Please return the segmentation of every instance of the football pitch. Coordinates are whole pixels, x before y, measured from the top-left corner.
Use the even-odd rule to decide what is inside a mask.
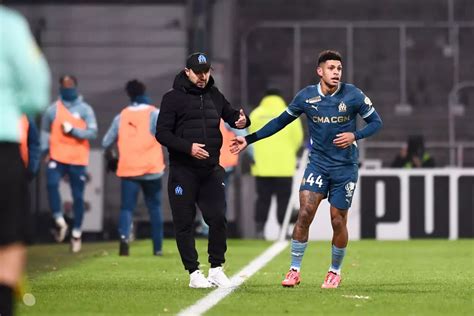
[[[310,242],[306,251],[302,267],[302,283],[296,288],[283,288],[280,284],[289,266],[289,249],[287,248],[230,294],[204,314],[207,315],[474,315],[474,240],[446,241],[442,240],[383,241],[365,240],[350,242],[343,268],[343,280],[339,289],[323,290],[320,287],[330,262],[330,242]],[[205,289],[192,289],[188,287],[189,276],[182,266],[174,240],[164,240],[164,257],[151,256],[151,241],[142,240],[131,243],[130,257],[118,257],[118,242],[84,243],[82,253],[76,254],[69,253],[67,244],[55,245],[37,245],[29,248],[29,262],[27,268],[29,279],[26,289],[34,295],[35,303],[31,307],[20,302],[17,309],[18,315],[175,315],[213,291]],[[270,246],[271,242],[251,240],[229,240],[225,271],[230,278]],[[201,269],[207,274],[208,267],[206,249],[208,241],[196,240],[200,255]]]

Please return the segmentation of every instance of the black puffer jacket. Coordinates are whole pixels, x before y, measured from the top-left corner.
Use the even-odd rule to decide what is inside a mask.
[[[170,160],[170,165],[178,164],[196,167],[213,167],[219,163],[220,150],[222,143],[222,136],[219,129],[220,117],[231,126],[236,128],[235,123],[239,118],[239,110],[234,109],[214,85],[212,75],[205,88],[200,88],[193,84],[182,70],[176,77],[172,89],[164,95],[161,103],[156,132],[156,138],[160,143],[168,148]],[[197,159],[191,156],[192,143],[199,143],[207,145],[203,148],[209,152],[209,158],[202,160]],[[247,126],[250,125],[250,120],[247,116]]]

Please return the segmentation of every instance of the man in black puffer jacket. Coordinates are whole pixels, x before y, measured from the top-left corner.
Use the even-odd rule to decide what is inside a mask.
[[[224,170],[219,164],[219,159],[222,137],[219,128],[221,118],[232,127],[242,129],[250,125],[250,121],[243,111],[234,109],[214,85],[214,80],[210,75],[212,66],[204,53],[194,53],[188,57],[185,69],[176,76],[172,89],[163,96],[156,129],[156,139],[164,146],[168,147],[170,163],[170,172],[168,184],[168,192],[172,213],[177,244],[184,267],[190,274],[190,288],[204,288],[213,286],[226,287],[232,285],[222,269],[222,265],[225,261],[227,224],[225,214]],[[195,246],[193,228],[196,212],[196,203],[201,209],[204,219],[209,226],[208,252],[210,265],[209,275],[207,280],[199,269],[198,255]]]

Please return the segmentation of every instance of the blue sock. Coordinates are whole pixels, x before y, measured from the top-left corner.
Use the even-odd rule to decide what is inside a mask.
[[[333,245],[332,246],[332,261],[330,269],[330,271],[340,274],[340,273],[342,262],[346,252],[346,248],[338,248],[337,246]]]
[[[291,265],[290,269],[293,269],[299,271],[301,266],[301,264],[305,250],[307,246],[307,242],[301,242],[292,239],[291,242]]]

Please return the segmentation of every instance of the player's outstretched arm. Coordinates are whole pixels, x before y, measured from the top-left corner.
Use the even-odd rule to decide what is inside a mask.
[[[275,118],[270,121],[260,129],[254,133],[245,136],[245,139],[248,145],[257,141],[268,137],[276,133],[295,120],[297,117],[290,115],[287,111],[283,111],[279,116]]]
[[[297,118],[284,111],[277,117],[273,119],[264,126],[259,130],[254,133],[248,135],[244,137],[240,136],[235,137],[232,141],[230,148],[231,153],[237,154],[244,150],[248,145],[259,140],[270,136],[276,133],[282,129]]]

